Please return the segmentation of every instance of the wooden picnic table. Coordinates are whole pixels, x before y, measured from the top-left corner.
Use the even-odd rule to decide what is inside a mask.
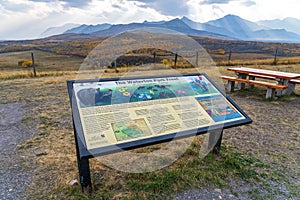
[[[288,80],[300,78],[300,74],[285,72],[269,70],[261,69],[250,68],[240,67],[236,67],[232,68],[228,68],[229,71],[233,71],[237,73],[248,75],[251,74],[255,75],[259,75],[273,77],[277,79],[281,79]]]
[[[256,76],[258,78],[276,80],[280,86],[281,85],[287,86],[287,88],[283,90],[278,90],[277,92],[277,96],[280,96],[284,94],[289,95],[293,92],[295,88],[295,84],[299,84],[300,80],[297,79],[300,78],[300,74],[294,73],[285,72],[269,70],[252,68],[240,67],[231,67],[233,68],[228,68],[227,70],[235,72],[239,79],[247,79],[247,76],[249,80],[255,80]],[[245,82],[241,81],[239,82],[238,83],[238,88],[242,90],[245,86]]]

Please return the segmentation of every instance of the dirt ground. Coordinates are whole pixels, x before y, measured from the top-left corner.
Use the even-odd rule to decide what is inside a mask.
[[[288,180],[296,185],[300,185],[300,99],[300,95],[295,95],[288,100],[280,99],[276,101],[268,101],[262,98],[263,90],[258,97],[253,90],[249,92],[235,93],[230,95],[235,101],[250,117],[254,121],[250,125],[232,128],[224,131],[224,137],[223,141],[226,145],[233,146],[239,152],[261,159],[272,168],[277,170],[280,173]],[[232,192],[227,189],[223,190],[216,188],[204,188],[201,190],[192,190],[180,193],[176,197],[176,199],[249,199],[247,192],[256,187],[260,197],[268,196],[268,192],[259,186],[258,184],[254,185],[240,181],[235,180],[229,183]],[[279,200],[286,199],[299,199],[295,196],[288,197],[291,191],[283,185],[285,184],[272,179],[271,174],[269,183],[273,188],[274,198]],[[232,195],[237,192],[238,197]]]
[[[0,191],[1,199],[21,199],[25,192],[26,186],[30,185],[31,179],[32,169],[28,165],[26,161],[27,154],[26,150],[22,152],[17,150],[17,145],[27,140],[32,138],[36,132],[35,127],[30,127],[23,124],[22,121],[24,115],[28,110],[24,107],[26,107],[26,103],[22,102],[16,102],[14,103],[0,104],[0,155],[1,153],[0,162],[0,183],[1,181]]]
[[[52,144],[72,139],[72,128],[69,105],[65,80],[73,77],[53,78],[46,78],[9,80],[0,82],[0,156],[0,183],[0,199],[24,199],[24,192],[30,198],[30,193],[34,193],[31,184],[38,185],[51,191],[55,184],[54,179],[45,180],[41,177],[34,177],[45,172],[53,167],[41,169],[39,163],[45,162],[40,156],[53,153],[64,155],[64,151],[71,155],[66,161],[70,160],[72,168],[68,170],[73,172],[72,176],[76,176],[75,151],[67,149],[58,149],[56,153]],[[275,169],[291,183],[300,184],[300,172],[299,168],[300,158],[300,95],[294,95],[274,101],[264,100],[265,91],[263,87],[258,89],[229,94],[235,101],[253,120],[252,124],[225,130],[223,144],[232,147],[238,151],[262,160],[271,168]],[[252,184],[234,180],[229,183],[231,190],[215,188],[194,189],[176,194],[174,199],[249,199],[248,191],[257,188],[259,195],[264,196],[267,191],[258,184]],[[295,195],[283,184],[270,176],[270,184],[274,187],[271,191],[275,192],[275,199],[296,199],[300,197]],[[67,174],[58,174],[66,183],[71,180]],[[54,136],[45,135],[45,132],[53,132]],[[298,85],[296,93],[300,94]],[[58,137],[55,137],[62,132],[65,132]],[[49,139],[48,144],[44,139]],[[35,138],[32,142],[31,138]]]

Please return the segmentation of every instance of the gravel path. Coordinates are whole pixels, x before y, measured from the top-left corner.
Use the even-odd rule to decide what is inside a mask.
[[[26,103],[11,103],[7,104],[0,104],[0,171],[0,199],[6,200],[7,199],[23,199],[24,189],[25,191],[26,186],[30,184],[31,172],[30,167],[26,166],[28,159],[25,152],[21,152],[16,149],[18,144],[29,139],[34,135],[34,131],[21,123],[26,110],[24,107]]]
[[[200,190],[194,189],[192,189],[176,195],[177,196],[173,199],[176,200],[219,200],[223,199],[227,200],[245,200],[249,199],[248,196],[242,197],[241,196],[238,198],[233,195],[229,190],[222,190],[217,188],[215,189],[211,188],[207,189],[208,188],[204,188]]]

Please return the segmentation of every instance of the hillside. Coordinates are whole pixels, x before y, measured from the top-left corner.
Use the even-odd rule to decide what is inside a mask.
[[[228,64],[229,54],[230,54],[231,60],[230,64],[239,63],[242,61],[246,61],[253,64],[258,61],[263,62],[265,61],[271,63],[277,48],[277,56],[283,64],[286,60],[290,60],[300,56],[300,44],[279,43],[265,42],[252,42],[232,40],[224,40],[199,37],[193,37],[193,39],[199,43],[209,54],[218,65]],[[0,42],[0,53],[14,52],[19,51],[42,50],[40,51],[52,52],[61,55],[66,55],[77,56],[84,58],[98,45],[106,39],[102,37],[96,38],[89,34],[62,34],[64,35],[54,36],[44,39],[28,41],[24,41]],[[149,61],[149,57],[153,57],[154,49],[136,49],[140,50],[133,54],[129,52],[130,56],[120,59],[119,65],[126,64],[136,64],[132,61],[136,59],[136,63],[140,63],[144,59]],[[173,59],[175,51],[170,53],[167,53],[170,57],[157,57],[157,62],[161,62],[164,59]],[[169,46],[176,45],[171,43],[165,43],[166,47]],[[292,63],[297,61],[288,61]],[[260,32],[261,35],[266,33]],[[108,49],[106,50],[110,51],[113,49]]]

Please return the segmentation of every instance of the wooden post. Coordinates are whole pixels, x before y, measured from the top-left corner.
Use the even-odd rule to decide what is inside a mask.
[[[230,48],[228,59],[228,64],[230,64],[231,60],[232,52]]]
[[[114,66],[116,73],[117,71],[117,59],[114,51]]]
[[[175,57],[175,62],[174,67],[176,67],[178,55],[176,52]]]
[[[199,53],[200,52],[196,51],[196,67],[198,67],[198,63],[199,57],[198,59]]]
[[[277,63],[277,59],[278,49],[277,47],[275,52],[273,64],[276,65]]]
[[[34,54],[35,53],[31,52],[32,63],[34,75],[34,77],[38,76],[36,74],[36,68],[34,58]]]

